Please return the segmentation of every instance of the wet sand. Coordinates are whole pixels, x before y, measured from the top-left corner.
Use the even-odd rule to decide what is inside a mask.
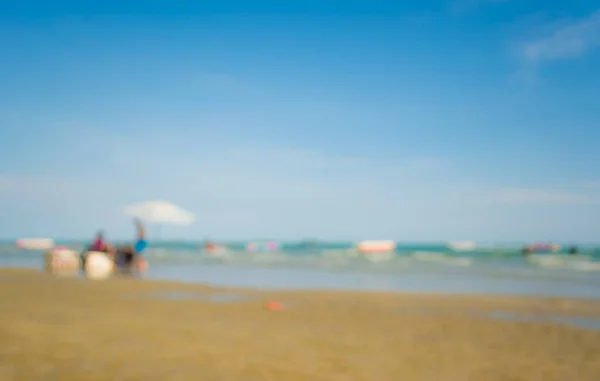
[[[596,301],[501,297],[414,295],[346,292],[271,292],[227,289],[162,282],[148,282],[125,278],[99,282],[76,279],[58,279],[32,271],[0,269],[0,380],[74,380],[160,380],[305,381],[334,380],[388,381],[404,380],[458,381],[517,380],[529,381],[600,380],[600,331],[547,322],[499,320],[490,317],[493,312],[512,313],[538,319],[550,316],[600,318],[600,303]],[[265,301],[278,300],[286,305],[286,310],[274,312],[265,310]]]

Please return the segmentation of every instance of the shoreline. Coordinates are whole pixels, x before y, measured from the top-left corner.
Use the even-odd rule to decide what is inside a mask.
[[[600,331],[559,322],[493,318],[490,312],[512,312],[517,314],[591,316],[600,317],[600,305],[597,301],[465,295],[427,295],[392,293],[337,291],[272,291],[220,287],[164,281],[147,281],[121,277],[104,281],[94,281],[77,278],[58,278],[32,269],[0,268],[0,379],[8,381],[26,379],[102,380],[111,379],[136,380],[173,380],[328,381],[338,379],[364,381],[430,380],[459,381],[470,379],[486,381],[578,380],[596,381],[600,372]],[[270,301],[282,302],[283,310],[269,311],[265,304]]]
[[[507,308],[514,312],[518,312],[538,314],[550,314],[588,318],[600,318],[600,300],[580,297],[574,298],[547,296],[537,296],[502,294],[412,292],[392,290],[356,290],[334,289],[276,289],[215,285],[207,282],[202,283],[160,279],[150,279],[130,277],[126,275],[100,281],[86,280],[83,276],[62,278],[54,277],[41,270],[24,267],[0,267],[0,283],[3,277],[13,274],[54,279],[58,281],[72,281],[96,284],[101,283],[112,284],[116,282],[127,282],[140,290],[176,290],[187,291],[229,293],[258,296],[262,299],[277,298],[283,298],[304,299],[313,297],[360,301],[369,300],[400,300],[404,302],[417,302],[421,304],[433,305],[438,309],[448,311],[452,309],[459,310],[469,307],[473,309],[498,308]]]
[[[340,267],[310,263],[288,263],[294,256],[263,261],[260,256],[254,258],[252,254],[232,258],[195,255],[188,258],[186,253],[180,260],[168,260],[160,256],[149,258],[151,265],[144,278],[180,281],[199,284],[208,283],[225,287],[230,287],[284,290],[316,290],[320,289],[357,291],[370,290],[381,292],[390,291],[408,293],[507,295],[534,297],[544,297],[600,299],[600,279],[594,271],[559,269],[517,265],[507,262],[476,265],[464,267],[418,260],[409,263],[402,261],[381,265],[363,262],[357,263],[352,262]],[[13,267],[25,267],[39,269],[41,260],[39,255],[18,255],[4,255],[0,260],[0,266]]]

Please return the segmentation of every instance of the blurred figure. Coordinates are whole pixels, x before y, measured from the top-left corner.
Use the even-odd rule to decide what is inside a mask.
[[[576,255],[580,252],[579,251],[577,246],[574,246],[570,248],[568,252],[569,255]]]
[[[210,240],[209,239],[205,239],[204,248],[207,252],[212,254],[213,253],[216,251],[217,247],[217,245]]]
[[[141,220],[134,220],[137,232],[136,241],[133,245],[128,245],[120,246],[117,250],[117,259],[116,263],[119,268],[131,270],[132,269],[137,269],[141,271],[145,270],[147,267],[147,263],[142,256],[143,251],[147,248],[148,244],[145,238],[145,230]]]
[[[107,241],[106,240],[104,236],[104,231],[100,230],[97,234],[96,238],[92,245],[90,246],[89,251],[95,251],[109,253],[113,253],[114,251],[114,246]]]
[[[91,246],[88,247],[88,251],[102,252],[107,254],[110,258],[114,260],[115,256],[115,248],[113,245],[106,241],[103,230],[99,230],[94,241]]]
[[[96,238],[92,245],[90,246],[89,250],[92,251],[102,251],[106,248],[106,243],[104,239],[104,232],[103,230],[99,230],[96,236]]]
[[[521,251],[522,256],[526,257],[532,254],[533,251],[531,247],[529,246],[525,246]]]

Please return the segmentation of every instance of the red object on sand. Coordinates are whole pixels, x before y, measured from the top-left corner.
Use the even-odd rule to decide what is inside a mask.
[[[265,304],[266,309],[270,311],[280,311],[284,309],[284,307],[283,303],[274,301],[270,301]]]

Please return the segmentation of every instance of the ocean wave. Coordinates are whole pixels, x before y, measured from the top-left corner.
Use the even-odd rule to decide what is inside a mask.
[[[472,262],[471,258],[464,257],[460,257],[452,256],[446,253],[442,252],[427,252],[419,251],[412,254],[412,257],[420,261],[424,261],[429,262],[454,266],[470,266]]]
[[[475,250],[466,252],[456,252],[443,245],[398,245],[395,251],[391,252],[365,254],[357,251],[351,243],[335,243],[314,245],[290,244],[281,244],[276,251],[247,251],[244,244],[225,244],[210,251],[204,250],[201,244],[187,242],[180,244],[171,242],[154,244],[144,254],[150,262],[158,265],[181,264],[217,265],[255,267],[296,267],[325,269],[331,271],[360,271],[403,274],[407,271],[432,269],[436,271],[476,271],[483,274],[526,273],[541,271],[561,271],[586,273],[600,271],[600,252],[595,248],[581,249],[582,254],[575,256],[569,256],[565,254],[537,254],[524,258],[521,254],[519,247],[502,246],[488,247],[479,247]],[[40,251],[20,250],[9,244],[0,244],[0,266],[3,257],[10,258],[11,263],[20,258],[34,259],[41,255]],[[85,244],[81,242],[71,242],[67,245],[77,250],[83,250]]]
[[[594,261],[592,255],[579,255],[575,256],[559,255],[554,254],[550,255],[546,254],[547,255],[531,255],[526,258],[528,262],[536,266],[543,268],[564,269],[568,269],[582,271],[600,271],[600,262]]]
[[[311,267],[334,270],[352,269],[387,272],[412,268],[422,269],[427,266],[439,268],[466,268],[470,267],[503,269],[509,271],[528,268],[552,269],[578,271],[600,271],[600,262],[595,262],[596,257],[592,254],[573,256],[562,254],[537,254],[524,259],[519,250],[508,250],[483,252],[479,251],[464,253],[459,253],[441,250],[398,250],[393,252],[373,253],[361,253],[352,248],[341,248],[314,250],[247,251],[242,248],[224,247],[209,252],[201,249],[191,250],[181,250],[151,249],[146,255],[150,261],[162,263],[172,263],[193,262],[209,264],[218,264],[248,266],[264,266]]]

